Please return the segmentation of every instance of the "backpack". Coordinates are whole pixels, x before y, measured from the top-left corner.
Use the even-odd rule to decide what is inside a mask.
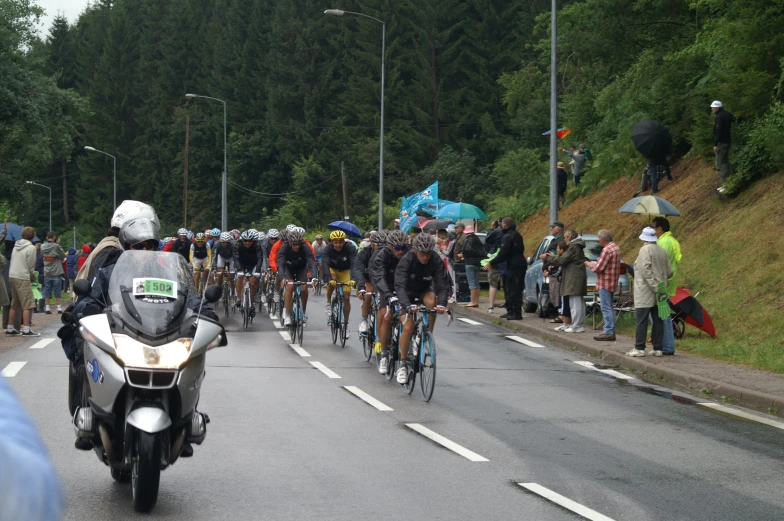
[[[591,161],[593,160],[593,156],[590,150],[591,149],[585,148],[584,150],[584,154],[587,161]]]

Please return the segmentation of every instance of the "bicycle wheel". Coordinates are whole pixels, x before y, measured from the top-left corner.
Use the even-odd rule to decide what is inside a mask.
[[[339,316],[339,305],[337,299],[333,299],[331,305],[330,325],[332,336],[332,340],[333,344],[337,344],[339,328],[338,318]]]
[[[346,342],[348,338],[348,318],[343,309],[341,309],[341,347],[345,349]]]
[[[413,360],[414,360],[410,351],[407,358],[408,364],[409,365],[408,378],[407,382],[402,385],[407,394],[411,395],[415,387],[416,379],[416,372],[414,367]]]
[[[364,355],[367,362],[371,362],[370,361],[374,353],[375,335],[374,336],[375,326],[375,319],[372,311],[368,318],[368,327],[367,332],[363,335],[361,337]]]
[[[223,290],[223,300],[225,313],[225,317],[228,318],[229,314],[230,300],[230,295],[228,285],[224,285]]]
[[[432,397],[434,389],[436,376],[436,348],[433,336],[429,329],[424,329],[422,336],[420,347],[419,360],[420,383],[423,396],[425,401],[429,402]]]
[[[385,377],[387,381],[391,381],[395,375],[398,362],[395,355],[394,357],[390,352],[390,355],[387,374],[386,372]]]
[[[298,342],[301,348],[303,346],[304,324],[305,326],[304,317],[304,311],[302,311],[298,303],[297,320],[297,332]]]

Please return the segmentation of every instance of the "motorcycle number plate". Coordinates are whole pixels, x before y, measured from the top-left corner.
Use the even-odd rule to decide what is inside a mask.
[[[177,298],[177,282],[165,279],[147,278],[133,278],[133,292],[134,296],[154,296],[172,298]]]

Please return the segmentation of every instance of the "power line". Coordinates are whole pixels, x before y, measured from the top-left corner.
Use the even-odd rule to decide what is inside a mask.
[[[296,195],[309,192],[313,189],[336,178],[340,174],[336,174],[320,182],[310,186],[309,188],[293,192],[279,193],[268,193],[260,192],[246,188],[231,180],[227,180],[229,184],[230,184],[236,188],[251,194],[269,197],[280,197],[292,195]]]

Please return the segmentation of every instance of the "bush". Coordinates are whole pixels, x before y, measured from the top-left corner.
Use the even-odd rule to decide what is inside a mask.
[[[745,135],[745,140],[735,156],[737,158],[733,166],[733,173],[727,181],[725,194],[732,196],[736,195],[756,181],[770,174],[784,169],[784,145],[781,140],[784,133],[784,104],[776,101],[766,115],[753,121],[750,129],[740,128],[740,133]]]

